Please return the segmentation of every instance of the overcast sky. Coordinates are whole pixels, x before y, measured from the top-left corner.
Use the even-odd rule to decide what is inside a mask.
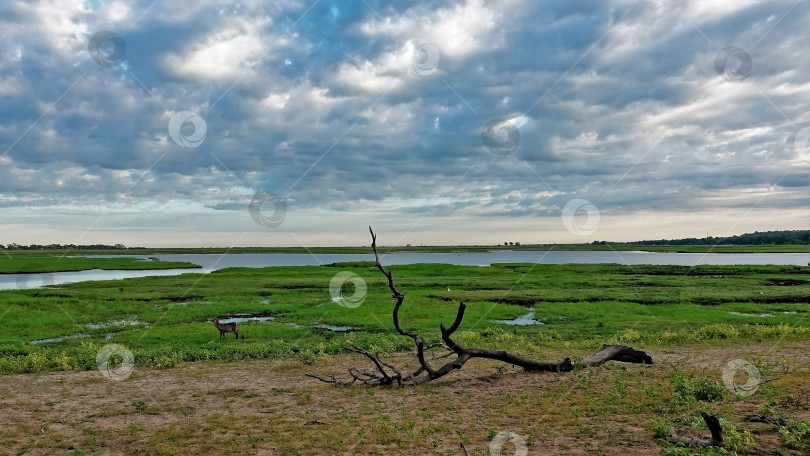
[[[810,1],[596,1],[540,2],[529,0],[389,1],[115,1],[9,0],[0,6],[0,243],[118,243],[139,246],[368,245],[367,225],[373,225],[382,244],[467,244],[580,242],[716,236],[774,229],[808,229],[810,217]]]

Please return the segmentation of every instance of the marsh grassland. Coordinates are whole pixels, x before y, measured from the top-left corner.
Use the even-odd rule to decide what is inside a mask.
[[[484,267],[425,264],[392,267],[395,279],[408,298],[400,313],[403,325],[439,341],[438,324],[452,322],[460,299],[467,303],[467,314],[456,338],[460,344],[507,349],[547,360],[588,355],[604,343],[623,343],[648,352],[656,362],[650,366],[611,364],[565,374],[524,373],[496,362],[476,361],[445,380],[414,388],[331,387],[304,376],[308,373],[343,375],[349,366],[365,367],[363,360],[342,353],[348,342],[407,364],[411,341],[394,333],[391,321],[391,297],[383,277],[367,262],[316,267],[234,268],[213,273],[81,283],[36,289],[0,291],[0,423],[1,454],[461,454],[460,442],[473,454],[487,455],[505,431],[515,438],[504,445],[502,454],[514,454],[516,443],[525,442],[529,454],[809,454],[810,445],[810,268],[791,266],[655,266],[502,264]],[[680,449],[665,441],[669,431],[696,437],[708,434],[698,412],[707,410],[721,418],[727,433],[726,449]],[[97,369],[97,353],[110,343],[119,344],[134,354],[134,371],[120,382],[103,377]],[[330,294],[330,282],[340,271],[355,274],[368,286],[362,302],[342,306]],[[724,369],[732,359],[745,360],[761,380],[750,390],[733,390],[749,380],[745,371],[732,376],[732,389],[723,380]],[[241,317],[240,332],[246,339],[222,338],[210,320],[216,317]],[[781,419],[774,423],[750,423],[744,419],[751,412]],[[534,325],[514,326],[505,322],[520,317]],[[355,296],[357,289],[346,281],[343,296]]]

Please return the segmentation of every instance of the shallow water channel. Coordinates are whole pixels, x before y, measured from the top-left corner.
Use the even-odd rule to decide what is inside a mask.
[[[668,253],[633,251],[507,251],[500,250],[488,252],[425,253],[398,252],[382,255],[380,259],[384,265],[397,265],[423,263],[488,266],[494,263],[583,264],[614,263],[628,265],[650,264],[691,266],[698,265],[727,265],[744,264],[807,265],[810,261],[810,253]],[[37,288],[42,286],[100,280],[116,280],[152,276],[172,276],[187,273],[206,273],[230,267],[245,267],[256,268],[278,266],[297,266],[320,265],[343,262],[372,261],[374,256],[367,254],[179,254],[161,255],[156,255],[161,261],[184,261],[200,265],[201,268],[154,270],[102,270],[33,274],[0,274],[0,290]],[[146,254],[135,258],[147,259]]]

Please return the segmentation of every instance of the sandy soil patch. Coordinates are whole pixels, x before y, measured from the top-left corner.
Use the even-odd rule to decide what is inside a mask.
[[[684,412],[670,405],[673,366],[720,380],[723,366],[734,358],[769,363],[769,372],[782,377],[745,400],[730,399],[706,406],[754,434],[758,446],[750,454],[801,454],[780,447],[778,453],[767,450],[780,445],[774,426],[742,422],[743,415],[757,411],[767,402],[797,418],[810,419],[810,341],[780,344],[650,349],[654,366],[612,364],[568,374],[525,373],[496,362],[469,362],[461,372],[435,383],[413,388],[332,387],[306,377],[306,373],[343,375],[349,366],[366,367],[362,359],[348,355],[331,357],[306,366],[294,360],[189,363],[167,370],[137,368],[127,381],[111,381],[96,371],[0,376],[0,454],[52,455],[57,454],[365,454],[462,454],[458,445],[462,442],[471,454],[490,455],[490,444],[502,431],[526,442],[531,455],[569,454],[638,455],[658,454],[663,444],[654,440],[650,425],[655,417],[666,419]],[[548,351],[543,358],[558,360],[564,353]],[[507,442],[502,454],[514,454],[515,445]],[[411,357],[397,354],[393,360],[406,363]]]

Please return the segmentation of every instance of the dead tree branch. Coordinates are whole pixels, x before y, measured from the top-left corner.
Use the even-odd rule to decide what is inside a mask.
[[[350,378],[338,378],[331,376],[327,379],[308,374],[308,376],[324,382],[340,385],[350,385],[357,381],[367,385],[379,386],[396,384],[400,386],[417,385],[435,380],[463,367],[466,362],[474,358],[490,359],[505,362],[532,372],[568,372],[579,366],[584,367],[595,367],[610,361],[647,364],[652,364],[652,358],[645,353],[623,345],[604,345],[598,352],[576,364],[568,358],[558,362],[541,361],[523,357],[506,351],[471,347],[462,347],[451,338],[463,321],[466,305],[462,300],[459,304],[455,319],[449,328],[440,325],[442,344],[427,344],[418,331],[405,329],[400,324],[399,312],[406,296],[396,288],[392,272],[384,268],[380,262],[377,250],[376,235],[369,226],[372,241],[371,245],[374,255],[374,266],[386,277],[388,286],[395,301],[392,313],[392,321],[397,332],[401,335],[412,339],[415,346],[415,354],[420,366],[409,373],[404,374],[393,365],[384,361],[378,356],[353,345],[349,346],[350,351],[364,356],[372,362],[377,370],[370,372],[349,368]],[[434,347],[444,347],[449,353],[439,357],[433,356],[432,362],[455,355],[455,358],[443,364],[434,366],[426,358],[425,353]]]
[[[691,447],[722,447],[724,444],[723,431],[718,418],[715,416],[705,412],[700,412],[711,433],[711,437],[709,440],[679,437],[673,433],[670,437],[670,441],[673,443]]]

